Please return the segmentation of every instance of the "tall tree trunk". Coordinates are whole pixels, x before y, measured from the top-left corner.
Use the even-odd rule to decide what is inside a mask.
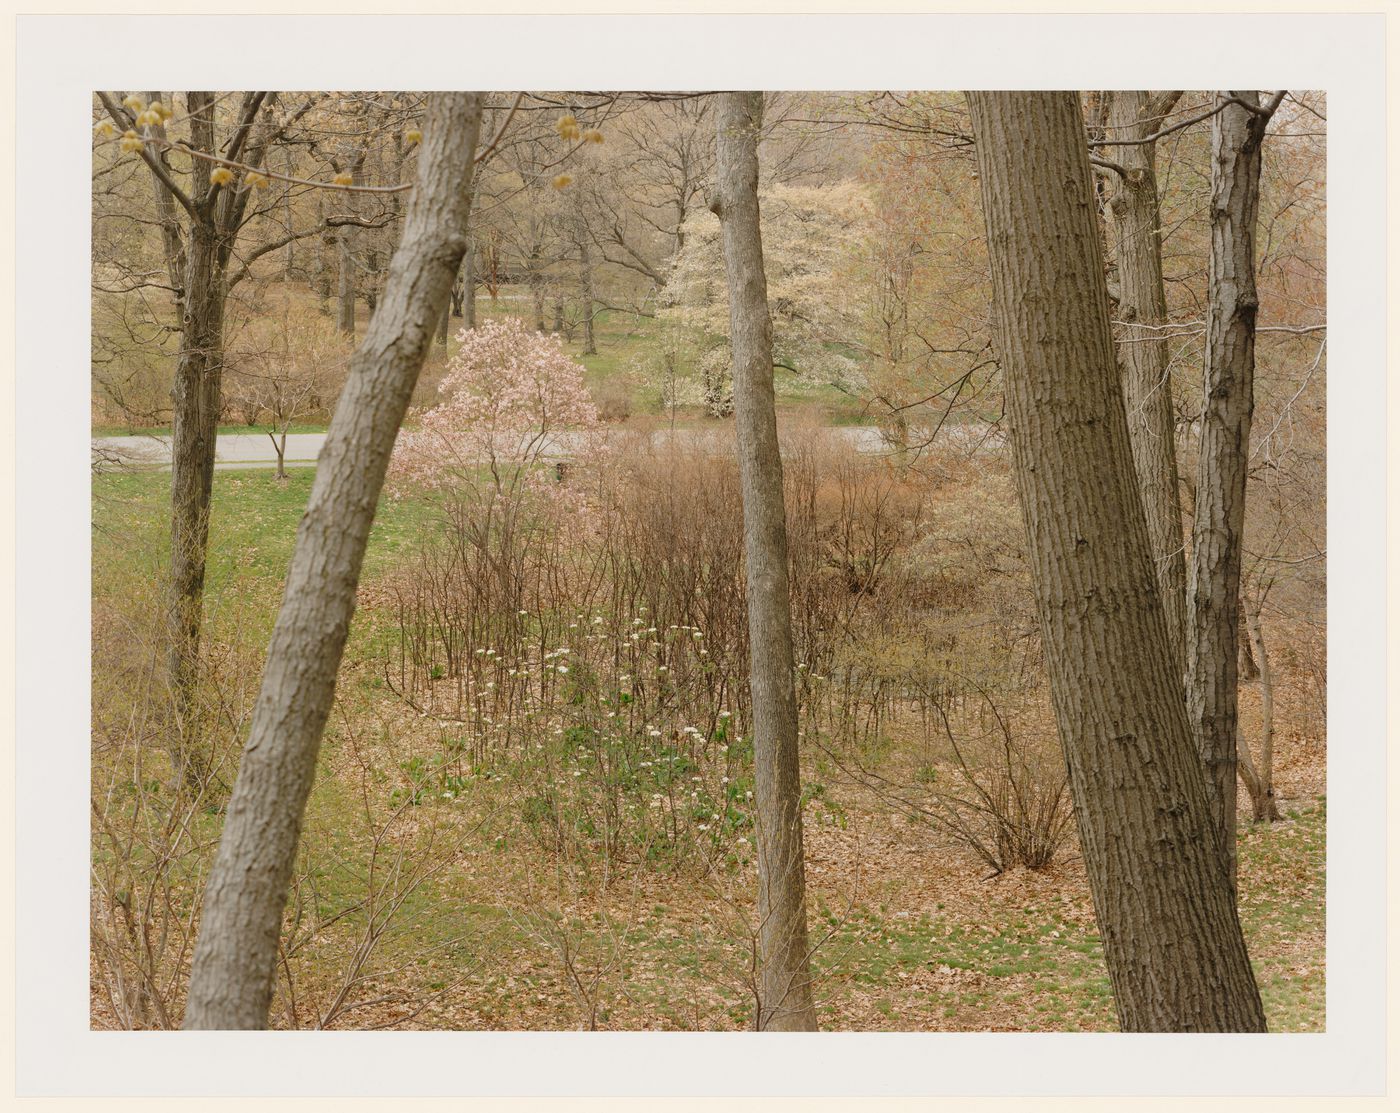
[[[593,267],[591,252],[587,243],[586,232],[580,215],[578,247],[580,267],[581,298],[583,310],[584,344],[582,355],[592,355],[597,353],[594,318],[596,310],[595,301]]]
[[[355,267],[351,239],[351,233],[348,227],[343,226],[338,230],[336,238],[338,250],[338,315],[337,319],[339,331],[350,336],[355,334]]]
[[[772,336],[759,225],[757,148],[763,105],[761,92],[722,93],[718,115],[717,193],[714,207],[720,218],[729,300],[735,376],[735,409],[743,503],[750,646],[750,675],[755,757],[759,891],[759,998],[755,1026],[760,1030],[816,1030],[809,960],[786,521],[773,383]]]
[[[1254,341],[1257,306],[1254,260],[1262,140],[1267,120],[1238,103],[1222,103],[1227,96],[1257,106],[1257,91],[1218,93],[1218,111],[1212,120],[1211,252],[1209,262],[1204,396],[1197,475],[1190,585],[1191,606],[1187,682],[1188,703],[1198,745],[1211,788],[1212,809],[1232,883],[1236,872],[1239,597],[1249,445],[1253,406]]]
[[[315,246],[315,286],[319,310],[323,316],[330,316],[330,279],[331,265],[329,259],[332,244],[336,241],[336,237],[326,228],[324,198],[322,192],[318,190],[317,207],[317,222],[322,229]]]
[[[1167,316],[1161,253],[1161,224],[1153,142],[1147,142],[1180,94],[1171,92],[1154,97],[1145,91],[1110,92],[1107,119],[1109,137],[1130,141],[1107,149],[1126,173],[1113,174],[1113,192],[1107,207],[1110,244],[1119,279],[1119,317],[1124,322],[1121,346],[1125,398],[1134,463],[1143,499],[1147,527],[1175,659],[1185,682],[1186,575],[1175,439],[1175,413],[1171,383],[1169,343],[1163,331]]]
[[[372,320],[379,301],[379,288],[382,280],[379,247],[383,232],[382,228],[360,230],[357,234],[362,239],[365,276],[365,289],[364,296],[368,317]],[[381,180],[379,150],[376,146],[373,150],[373,173],[366,173],[369,158],[363,158],[355,175],[355,185],[371,184]],[[398,194],[390,194],[389,205],[391,211],[399,200]]]
[[[221,245],[208,205],[210,164],[195,158],[190,171],[200,218],[190,222],[183,254],[180,345],[172,393],[171,574],[167,652],[167,678],[174,714],[171,749],[176,774],[194,793],[203,790],[209,765],[201,748],[195,687],[197,681],[213,474],[220,413],[226,278],[221,262]],[[206,91],[186,92],[191,144],[196,150],[211,151],[215,148],[214,95]]]
[[[1251,800],[1252,818],[1255,823],[1272,823],[1281,819],[1275,796],[1272,775],[1274,727],[1274,702],[1271,664],[1263,636],[1260,603],[1245,603],[1245,619],[1248,636],[1247,643],[1253,643],[1260,699],[1260,755],[1258,763],[1254,762],[1247,743],[1242,739],[1238,748],[1240,771]]]
[[[195,690],[198,668],[213,474],[221,403],[225,277],[218,262],[218,247],[214,231],[204,224],[192,225],[186,252],[181,341],[172,393],[173,405],[171,497],[171,589],[167,671],[175,718],[172,752],[178,774],[193,791],[204,787],[208,763],[200,751]]]
[[[545,332],[545,306],[544,275],[541,268],[539,249],[535,247],[531,250],[527,263],[528,282],[531,292],[534,327],[535,331],[541,333]]]
[[[353,336],[356,328],[355,306],[359,281],[358,271],[360,264],[356,248],[359,234],[349,226],[341,226],[337,238],[339,250],[338,311],[338,328],[342,333]],[[341,150],[351,173],[351,185],[363,185],[363,165],[365,154],[363,150],[356,152],[346,147]],[[352,218],[360,215],[359,193],[348,191],[342,194],[347,212]]]
[[[283,189],[285,234],[288,238],[285,260],[285,279],[290,282],[293,278],[296,261],[296,241],[292,237],[294,229],[292,194],[290,185]],[[289,148],[285,153],[285,172],[288,177],[295,177],[295,155]]]
[[[470,330],[476,328],[476,292],[475,242],[469,228],[468,233],[467,248],[463,262],[462,291],[463,289],[461,314],[464,328]]]
[[[1156,582],[1115,358],[1081,109],[1074,93],[972,93],[967,94],[974,128],[1016,476],[1055,712],[1068,769],[1085,862],[1122,1029],[1130,1031],[1264,1031],[1265,1019],[1221,855]]]
[[[464,251],[464,232],[482,104],[480,93],[440,93],[430,95],[416,185],[380,309],[355,357],[320,458],[308,507],[301,524],[249,734],[205,896],[184,1021],[186,1029],[249,1029],[266,1027],[282,920],[305,804],[313,782],[318,751],[354,609],[359,572],[394,441]]]
[[[201,751],[196,693],[210,506],[218,424],[222,408],[221,385],[224,356],[224,316],[231,280],[227,268],[246,212],[247,192],[212,184],[210,161],[194,157],[183,185],[171,177],[163,155],[141,152],[152,173],[165,254],[179,318],[180,342],[172,389],[171,570],[167,611],[167,677],[173,711],[169,747],[177,774],[195,792],[205,788],[208,762]],[[272,134],[258,127],[259,114],[265,104],[274,104],[276,94],[246,91],[225,144],[216,144],[215,94],[207,91],[185,92],[189,150],[207,153],[219,150],[232,159],[247,157],[252,165],[263,165]],[[124,127],[136,122],[111,93],[98,92],[110,116]],[[176,202],[189,219],[183,234],[178,223]],[[164,127],[153,125],[152,133],[163,140]]]

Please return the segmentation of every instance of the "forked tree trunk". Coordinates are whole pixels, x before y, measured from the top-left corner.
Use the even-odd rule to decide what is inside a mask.
[[[1239,600],[1249,445],[1252,419],[1255,325],[1257,306],[1254,260],[1262,140],[1267,120],[1237,103],[1220,103],[1212,122],[1211,252],[1209,261],[1205,378],[1193,529],[1187,683],[1188,703],[1197,742],[1211,788],[1212,809],[1232,883],[1236,872]],[[1228,96],[1257,106],[1257,91],[1219,93],[1218,102]]]
[[[213,452],[203,414],[209,402],[206,373],[211,355],[221,362],[222,297],[212,284],[219,271],[211,236],[204,236],[196,257],[189,257],[174,196],[159,179],[151,178],[162,235],[164,256],[181,328],[181,344],[173,387],[172,435],[172,580],[168,602],[167,673],[174,718],[167,745],[176,779],[197,793],[205,781],[205,763],[198,751],[192,690],[197,668],[208,513],[211,489],[203,486],[202,452]],[[212,125],[206,113],[198,112],[207,94],[191,93],[195,137],[212,143]],[[163,123],[150,129],[161,142],[167,138]],[[164,98],[162,93],[153,90],[146,95],[151,103]],[[215,384],[212,405],[219,407],[219,386]],[[217,338],[211,346],[211,328]]]
[[[190,222],[182,258],[181,339],[172,393],[171,572],[167,674],[174,714],[171,751],[177,777],[194,793],[204,790],[209,764],[203,752],[195,693],[201,636],[210,508],[218,423],[222,406],[223,334],[226,280],[216,222],[207,218]],[[207,92],[186,92],[192,146],[209,152],[215,148],[214,96]],[[207,201],[201,212],[208,214],[210,166],[197,158],[190,167],[195,199]]]
[[[729,300],[735,386],[735,410],[743,502],[755,764],[759,898],[758,1007],[754,1025],[760,1030],[815,1031],[808,944],[793,649],[791,626],[787,531],[773,383],[772,336],[759,224],[757,147],[763,107],[761,92],[739,92],[719,95],[717,186],[714,208],[720,218]]]
[[[285,467],[285,457],[287,433],[287,424],[283,424],[279,435],[275,427],[269,434],[277,459],[275,477],[278,482],[285,482],[287,478]]]
[[[228,290],[246,270],[231,278],[227,268],[247,212],[249,191],[213,185],[209,160],[194,157],[180,183],[171,177],[162,156],[141,153],[152,172],[168,274],[174,287],[180,339],[172,392],[171,575],[167,612],[167,675],[173,715],[168,746],[177,777],[196,793],[206,788],[208,761],[199,742],[201,730],[196,690],[216,436],[222,407],[223,329]],[[276,96],[254,90],[244,94],[232,128],[222,144],[216,143],[215,95],[207,90],[185,92],[190,150],[249,159],[251,165],[263,164],[272,134],[258,135],[259,112]],[[118,106],[119,96],[98,92],[111,118],[125,128],[135,123],[135,116]],[[153,126],[150,133],[161,142],[166,138],[164,126]],[[182,211],[188,222],[181,227]]]
[[[354,359],[322,451],[308,507],[301,524],[251,726],[205,896],[184,1021],[186,1029],[250,1029],[266,1027],[284,909],[305,806],[353,612],[361,563],[394,442],[465,248],[464,232],[482,102],[481,94],[447,93],[430,95],[415,190],[381,304]]]
[[[1144,91],[1116,91],[1108,94],[1108,136],[1130,142],[1106,148],[1111,158],[1127,172],[1112,174],[1113,191],[1107,207],[1110,244],[1119,277],[1119,316],[1122,321],[1122,358],[1124,389],[1133,457],[1143,500],[1147,528],[1175,659],[1185,682],[1186,574],[1175,438],[1175,413],[1171,383],[1169,343],[1163,331],[1167,318],[1161,254],[1161,224],[1153,142],[1146,142],[1180,95],[1174,92],[1154,97]]]
[[[1115,359],[1082,114],[1076,93],[968,93],[973,122],[1016,477],[1055,713],[1068,767],[1083,855],[1123,1031],[1216,1032],[1265,1030],[1264,1015],[1219,849],[1157,586]]]

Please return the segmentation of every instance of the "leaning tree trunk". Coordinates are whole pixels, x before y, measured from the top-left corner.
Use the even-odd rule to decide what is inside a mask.
[[[1143,91],[1110,92],[1107,119],[1109,137],[1129,141],[1106,149],[1123,171],[1112,174],[1113,192],[1107,207],[1109,236],[1120,285],[1119,308],[1124,389],[1133,458],[1144,505],[1146,523],[1175,660],[1185,678],[1186,575],[1175,439],[1175,413],[1171,383],[1169,342],[1163,331],[1167,318],[1161,251],[1161,224],[1153,142],[1148,140],[1180,94],[1172,93],[1154,97]]]
[[[1211,788],[1212,811],[1232,883],[1236,873],[1239,601],[1249,445],[1253,406],[1254,341],[1257,305],[1254,256],[1262,141],[1267,120],[1238,103],[1225,103],[1226,96],[1257,106],[1257,91],[1220,93],[1212,126],[1211,252],[1209,262],[1204,397],[1197,476],[1190,583],[1191,614],[1188,644],[1187,697],[1197,742]]]
[[[1136,1031],[1264,1031],[1265,1020],[1210,814],[1207,790],[1194,746],[1156,581],[1115,359],[1082,114],[1075,93],[968,93],[974,129],[1016,477],[1055,713],[1067,763],[1083,854],[1122,1030]]]
[[[735,386],[735,407],[743,503],[750,646],[750,679],[755,757],[759,891],[759,975],[756,1026],[759,1030],[816,1030],[808,947],[786,521],[773,383],[772,336],[759,224],[757,145],[762,116],[762,93],[722,93],[718,115],[717,190],[714,207],[720,218],[729,298]]]
[[[465,248],[464,231],[482,103],[481,94],[445,93],[430,96],[415,190],[381,304],[355,357],[322,452],[308,507],[302,520],[248,738],[204,900],[184,1022],[186,1029],[249,1029],[266,1027],[283,915],[305,804],[314,778],[317,756],[353,611],[363,555],[395,439]]]

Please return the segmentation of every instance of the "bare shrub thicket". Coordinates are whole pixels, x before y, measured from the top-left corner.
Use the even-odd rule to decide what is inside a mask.
[[[461,475],[431,496],[436,518],[423,545],[391,577],[399,634],[384,663],[388,685],[420,713],[441,722],[445,744],[424,763],[425,801],[484,777],[510,783],[523,835],[585,870],[614,871],[628,863],[701,870],[751,861],[753,815],[740,495],[732,447],[723,436],[682,438],[619,438],[595,458],[561,464],[537,461],[506,483],[497,471]],[[799,699],[806,760],[813,770],[805,795],[831,823],[842,819],[820,776],[833,762],[850,771],[889,762],[888,776],[908,782],[937,765],[946,801],[924,811],[980,855],[986,846],[1001,865],[1044,866],[1068,829],[1062,764],[1047,719],[1001,730],[995,746],[966,742],[1010,696],[1039,685],[1039,645],[1020,558],[1020,531],[1002,472],[992,463],[946,458],[916,473],[855,452],[826,432],[797,429],[784,437]]]
[[[90,900],[95,1024],[131,1029],[178,1028],[206,870],[218,842],[217,810],[224,785],[232,779],[233,742],[246,720],[258,679],[256,660],[231,642],[211,638],[204,647],[203,678],[188,709],[192,718],[184,743],[198,747],[204,776],[198,786],[191,786],[177,774],[173,699],[165,681],[162,579],[159,556],[149,556],[149,568],[129,557],[119,567],[98,562],[94,566],[91,825],[92,859]],[[160,553],[160,545],[152,535],[122,535],[128,552]]]
[[[236,305],[225,356],[223,403],[226,418],[250,427],[264,422],[283,435],[293,422],[328,416],[344,382],[351,345],[329,320],[284,290],[266,290],[254,287],[252,303]]]

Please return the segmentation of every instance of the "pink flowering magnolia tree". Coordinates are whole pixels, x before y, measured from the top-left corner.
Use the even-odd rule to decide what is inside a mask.
[[[393,472],[399,484],[431,489],[457,487],[487,473],[497,489],[541,477],[541,465],[565,459],[585,461],[594,453],[600,418],[583,379],[583,367],[566,353],[559,337],[530,331],[518,318],[492,320],[473,330],[458,332],[459,347],[438,389],[443,399],[423,413],[419,429],[402,431],[393,456]]]

